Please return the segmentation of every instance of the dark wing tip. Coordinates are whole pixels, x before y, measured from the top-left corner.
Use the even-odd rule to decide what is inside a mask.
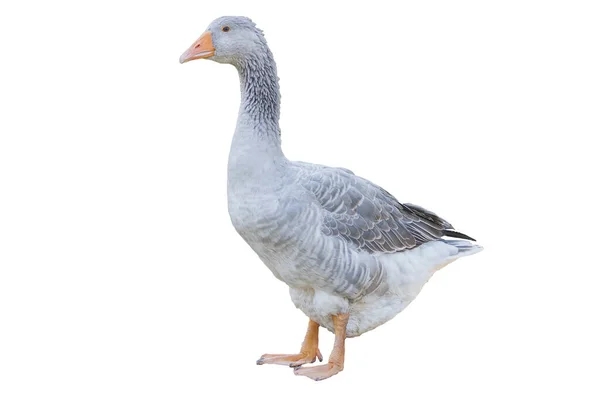
[[[475,239],[467,235],[456,231],[450,230],[444,230],[442,231],[444,235],[445,236],[459,238],[473,241],[477,241]]]
[[[452,225],[448,222],[440,217],[436,214],[420,206],[408,203],[404,203],[403,206],[413,213],[426,220],[433,223],[441,229],[453,229]]]

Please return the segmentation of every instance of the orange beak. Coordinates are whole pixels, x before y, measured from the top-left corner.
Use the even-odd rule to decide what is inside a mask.
[[[215,49],[213,45],[211,33],[210,32],[206,32],[201,35],[199,39],[190,46],[189,49],[184,52],[179,59],[180,63],[184,63],[192,60],[211,57],[215,54]]]

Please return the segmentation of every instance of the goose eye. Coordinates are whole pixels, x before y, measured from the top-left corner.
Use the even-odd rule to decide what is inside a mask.
[[[228,32],[230,31],[230,27],[228,26],[223,26],[221,30],[224,32]]]

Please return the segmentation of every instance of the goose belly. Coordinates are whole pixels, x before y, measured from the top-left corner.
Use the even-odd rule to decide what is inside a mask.
[[[430,277],[442,266],[452,261],[449,257],[456,249],[441,242],[430,242],[412,250],[376,257],[385,269],[385,279],[380,288],[372,293],[355,300],[349,300],[339,295],[317,288],[290,288],[290,295],[295,305],[309,317],[333,333],[333,326],[332,315],[343,313],[349,313],[349,320],[347,328],[347,337],[353,337],[358,336],[385,323],[402,311],[414,300]]]
[[[358,301],[352,303],[343,298],[320,290],[290,288],[290,295],[294,304],[310,318],[328,330],[333,333],[334,329],[332,315],[342,313],[349,313],[349,319],[346,332],[348,337],[356,337],[385,323],[402,311],[415,297],[391,294],[380,296],[368,296]]]

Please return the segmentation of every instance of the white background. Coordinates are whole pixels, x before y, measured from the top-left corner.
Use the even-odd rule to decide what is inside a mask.
[[[464,397],[599,396],[599,347],[598,158],[600,72],[598,8],[594,1],[497,1],[343,2],[307,1],[294,3],[254,1],[54,1],[3,2],[0,12],[0,397],[193,397],[248,396],[277,397],[351,396]],[[385,187],[402,201],[419,204],[447,218],[457,229],[477,238],[486,251],[459,261],[435,275],[407,310],[385,325],[347,343],[346,368],[340,375],[319,383],[295,375],[286,367],[254,365],[263,352],[297,352],[308,320],[290,301],[286,286],[275,279],[231,227],[226,207],[226,161],[240,97],[235,68],[201,60],[180,66],[178,58],[216,16],[249,15],[263,29],[277,61],[281,80],[283,148],[288,158],[347,167]],[[321,330],[321,349],[327,358],[333,335]]]

